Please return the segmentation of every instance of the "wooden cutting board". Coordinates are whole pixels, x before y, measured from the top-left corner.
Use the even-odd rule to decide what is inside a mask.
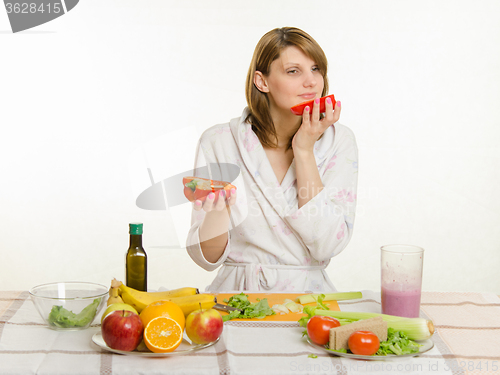
[[[284,300],[287,299],[295,300],[299,296],[306,295],[303,293],[253,293],[244,293],[247,294],[250,302],[257,302],[257,299],[261,300],[267,298],[270,307],[276,304],[283,304]],[[267,321],[297,321],[306,314],[290,312],[286,314],[278,314],[266,317],[262,319],[237,319],[240,321],[250,320]],[[216,294],[217,302],[223,304],[228,304],[223,300],[229,300],[230,297],[239,293],[219,293],[221,294]],[[332,311],[340,311],[337,301],[327,301],[325,302]],[[303,306],[312,305],[316,305],[316,302],[312,303],[306,304]],[[219,312],[223,315],[227,315],[228,313],[221,311]]]

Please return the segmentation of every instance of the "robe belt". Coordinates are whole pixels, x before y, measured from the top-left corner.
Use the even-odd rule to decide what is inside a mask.
[[[278,280],[274,276],[265,270],[268,269],[276,269],[299,270],[305,270],[309,271],[318,270],[322,270],[326,268],[328,264],[313,266],[309,266],[303,265],[299,266],[289,265],[278,265],[268,264],[236,262],[224,262],[223,265],[233,267],[245,267],[245,273],[246,289],[251,290],[268,289],[272,289],[275,287]]]

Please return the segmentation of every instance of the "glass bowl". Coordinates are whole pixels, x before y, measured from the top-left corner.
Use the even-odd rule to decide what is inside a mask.
[[[58,282],[39,285],[28,291],[38,312],[49,327],[55,330],[82,330],[88,328],[106,303],[108,292],[108,288],[100,284],[85,282]]]

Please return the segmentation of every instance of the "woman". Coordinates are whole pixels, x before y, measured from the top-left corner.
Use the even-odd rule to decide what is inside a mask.
[[[204,132],[200,140],[196,168],[205,164],[209,166],[211,178],[215,180],[213,166],[219,166],[218,175],[224,175],[224,165],[235,164],[240,168],[239,178],[232,183],[238,188],[216,200],[212,192],[204,202],[196,201],[193,205],[192,225],[187,242],[188,253],[197,264],[210,271],[223,265],[207,291],[320,291],[327,292],[336,290],[325,272],[331,258],[343,250],[352,236],[357,186],[357,148],[353,133],[346,127],[336,123],[340,116],[341,103],[326,102],[326,111],[324,115],[319,114],[319,98],[328,93],[327,60],[321,48],[308,34],[297,28],[279,28],[264,35],[256,47],[247,77],[246,88],[247,107],[241,116],[226,124],[217,125]],[[312,108],[306,108],[302,116],[295,116],[289,107],[315,98]]]

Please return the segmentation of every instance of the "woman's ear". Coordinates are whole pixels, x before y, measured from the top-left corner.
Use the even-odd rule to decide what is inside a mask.
[[[264,93],[270,92],[269,91],[265,77],[260,71],[256,71],[254,75],[254,84],[258,90]]]

